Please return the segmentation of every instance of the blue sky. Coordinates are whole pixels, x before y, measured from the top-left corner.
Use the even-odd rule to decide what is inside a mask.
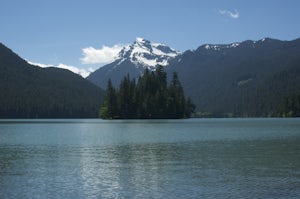
[[[195,49],[199,46],[207,43],[222,44],[250,39],[257,40],[265,37],[269,37],[284,40],[292,40],[300,37],[300,27],[299,23],[300,15],[300,0],[231,0],[222,1],[210,0],[154,0],[148,1],[144,0],[102,0],[25,0],[0,0],[0,22],[1,26],[0,41],[24,58],[32,62],[48,65],[72,66],[72,70],[81,69],[84,73],[98,68],[109,61],[105,56],[109,56],[125,44],[132,43],[138,36],[152,41],[164,43],[177,50],[182,51],[190,49]],[[90,62],[86,57],[101,55],[99,63]]]

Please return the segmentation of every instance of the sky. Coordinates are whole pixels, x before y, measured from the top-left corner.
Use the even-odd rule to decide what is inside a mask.
[[[195,49],[201,45],[208,44],[225,44],[249,40],[257,40],[267,37],[283,40],[292,40],[300,37],[300,27],[299,23],[300,15],[300,0],[182,0],[87,0],[0,0],[0,42],[7,46],[28,62],[37,64],[41,66],[56,66],[69,69],[84,76],[104,65],[111,62],[122,47],[132,43],[139,37],[155,42],[163,43],[182,52]]]

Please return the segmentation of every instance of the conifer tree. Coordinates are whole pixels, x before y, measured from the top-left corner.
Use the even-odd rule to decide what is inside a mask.
[[[108,85],[106,91],[106,95],[102,106],[100,110],[100,117],[103,118],[110,118],[110,119],[118,117],[118,107],[117,96],[116,91],[112,84],[111,79],[108,80]]]

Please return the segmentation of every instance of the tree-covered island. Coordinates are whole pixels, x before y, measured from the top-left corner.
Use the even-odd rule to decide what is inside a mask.
[[[128,74],[121,82],[119,88],[117,89],[113,87],[111,80],[108,80],[105,99],[100,110],[100,117],[103,119],[172,119],[189,118],[196,108],[190,98],[186,98],[182,86],[175,71],[169,85],[167,83],[167,75],[162,66],[160,66],[154,71],[150,72],[147,68],[142,76],[138,80],[136,83],[135,79],[131,80]]]

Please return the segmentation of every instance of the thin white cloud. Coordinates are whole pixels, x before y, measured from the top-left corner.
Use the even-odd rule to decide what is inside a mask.
[[[67,69],[73,72],[74,73],[78,74],[85,78],[86,77],[92,72],[94,72],[94,69],[92,68],[91,67],[86,70],[87,69],[78,68],[74,66],[66,65],[61,63],[57,66],[56,67],[64,69]]]
[[[233,12],[228,10],[219,10],[219,12],[222,16],[223,15],[227,16],[233,19],[238,19],[240,16],[239,12],[235,9]]]
[[[80,75],[84,78],[88,76],[90,73],[96,71],[91,67],[87,68],[89,69],[84,69],[69,65],[66,65],[61,63],[57,65],[44,64],[35,62],[32,62],[27,60],[28,63],[32,65],[38,66],[43,68],[50,67],[55,67],[65,69],[72,71],[72,72]]]
[[[115,45],[111,47],[103,45],[100,49],[96,49],[93,47],[82,48],[83,55],[84,56],[80,59],[82,63],[83,64],[106,64],[111,62],[114,61],[118,54],[124,46],[120,45]]]

